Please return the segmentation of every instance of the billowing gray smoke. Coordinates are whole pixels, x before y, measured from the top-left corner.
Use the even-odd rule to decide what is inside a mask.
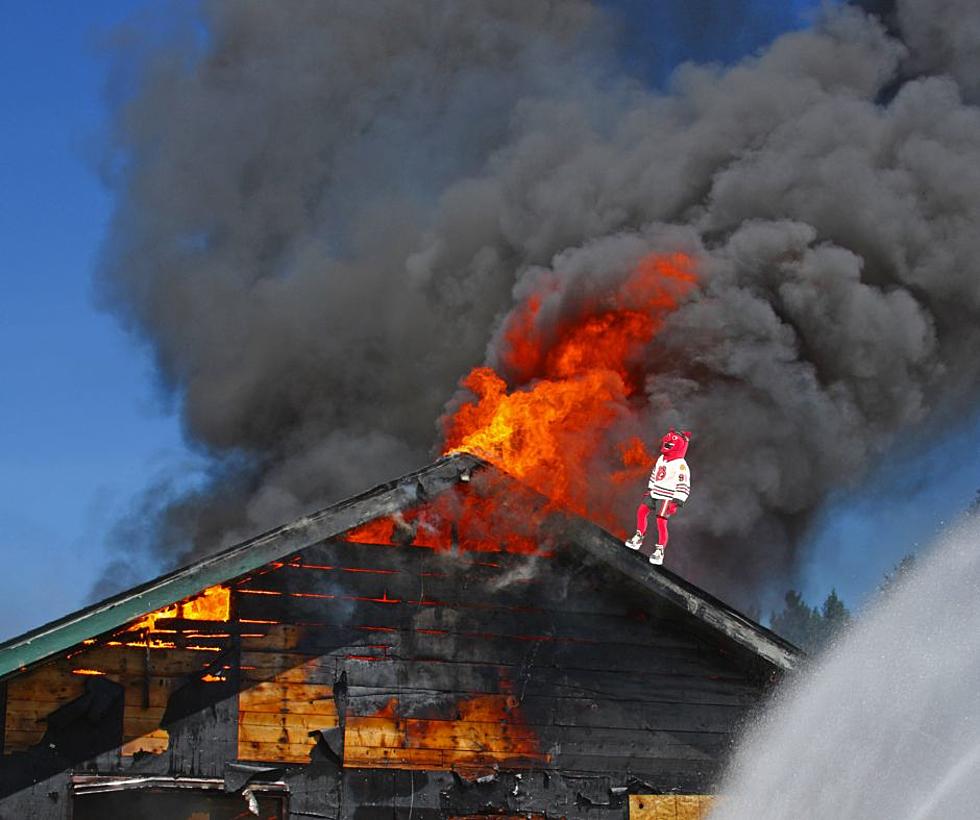
[[[697,489],[676,528],[686,547],[671,563],[725,595],[750,592],[792,567],[799,536],[820,499],[856,480],[898,433],[977,395],[980,330],[980,119],[976,65],[980,8],[953,0],[907,1],[896,9],[904,44],[859,10],[835,11],[813,30],[785,35],[762,55],[728,69],[684,66],[662,96],[617,73],[606,18],[587,2],[506,0],[205,4],[207,35],[149,50],[139,87],[119,110],[115,131],[118,205],[99,278],[109,304],[152,344],[164,381],[180,399],[187,436],[212,458],[213,473],[205,489],[172,497],[161,490],[137,516],[148,550],[169,563],[212,549],[425,462],[433,453],[439,413],[470,366],[498,357],[496,329],[543,267],[553,269],[567,291],[598,289],[650,250],[687,250],[698,257],[701,287],[670,319],[647,353],[648,400],[623,424],[655,441],[665,423],[680,422],[696,432],[690,456]],[[621,500],[627,522],[635,497]]]

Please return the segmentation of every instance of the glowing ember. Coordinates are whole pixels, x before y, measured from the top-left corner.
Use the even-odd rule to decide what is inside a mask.
[[[538,541],[536,534],[540,501],[527,492],[521,498],[521,489],[510,482],[504,492],[498,494],[490,484],[490,477],[481,477],[478,488],[470,485],[439,496],[426,506],[407,511],[395,517],[377,519],[346,533],[345,538],[352,542],[374,544],[406,544],[438,550],[456,550],[466,553],[506,552],[516,554],[543,555],[547,552]],[[506,495],[511,500],[519,500],[517,512],[500,503],[500,496]]]
[[[161,619],[177,619],[219,622],[227,622],[230,618],[230,590],[222,586],[215,586],[205,590],[198,595],[147,615],[142,619],[129,627],[127,631],[147,630],[152,633],[169,631],[156,629],[156,622]]]
[[[352,530],[344,536],[347,540],[358,543],[377,544],[392,544],[395,525],[395,519],[386,517],[373,520]]]
[[[446,453],[469,452],[489,461],[561,506],[619,531],[614,510],[608,505],[597,508],[592,486],[640,479],[654,461],[639,438],[612,445],[605,437],[616,422],[631,415],[631,403],[642,393],[644,374],[639,358],[671,311],[696,283],[692,259],[683,253],[647,256],[613,294],[584,306],[578,315],[546,333],[537,323],[543,300],[554,287],[552,281],[513,313],[504,330],[503,369],[511,382],[489,367],[476,367],[461,383],[475,398],[464,404],[445,423]],[[620,452],[613,459],[603,451],[609,445]]]

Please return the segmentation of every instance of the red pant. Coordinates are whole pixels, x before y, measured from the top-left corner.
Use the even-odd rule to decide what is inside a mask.
[[[670,499],[664,499],[646,496],[637,509],[637,531],[645,536],[648,523],[648,518],[651,508],[655,511],[658,535],[657,546],[666,547],[668,540],[668,530],[667,519],[677,511],[677,503]]]

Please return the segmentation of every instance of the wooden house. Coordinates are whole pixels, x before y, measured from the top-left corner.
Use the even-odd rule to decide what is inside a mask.
[[[667,570],[654,567],[590,522],[556,512],[511,480],[471,456],[456,455],[20,636],[0,646],[0,818],[180,818],[349,818],[353,820],[499,817],[688,818],[706,816],[709,795],[740,728],[779,677],[799,660],[795,647]]]

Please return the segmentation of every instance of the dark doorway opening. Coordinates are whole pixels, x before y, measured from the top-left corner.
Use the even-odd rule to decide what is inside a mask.
[[[146,788],[127,788],[117,791],[74,793],[72,820],[106,820],[110,818],[139,818],[143,820],[284,820],[288,817],[285,794],[253,793],[248,796],[233,793],[229,795],[218,789],[203,789],[179,787],[150,787]]]

